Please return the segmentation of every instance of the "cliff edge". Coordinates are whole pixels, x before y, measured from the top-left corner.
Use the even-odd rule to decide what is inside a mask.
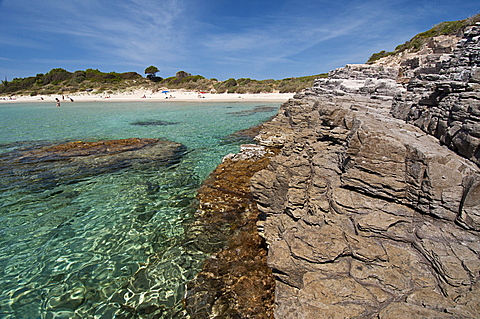
[[[314,87],[296,96],[282,106],[276,117],[263,125],[263,129],[256,138],[260,145],[281,148],[279,154],[273,157],[267,167],[254,175],[251,180],[251,189],[262,217],[257,226],[268,245],[268,262],[275,276],[275,318],[282,318],[478,318],[480,311],[480,86],[480,26],[477,22],[456,40],[433,41],[431,51],[388,63],[384,61],[371,65],[349,65],[331,72],[328,78],[316,80]]]

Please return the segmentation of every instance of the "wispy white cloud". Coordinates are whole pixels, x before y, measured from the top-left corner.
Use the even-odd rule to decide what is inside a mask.
[[[20,49],[38,49],[42,47],[42,45],[39,41],[27,39],[22,37],[22,38],[18,37],[8,36],[0,34],[0,46],[7,47],[16,47]]]
[[[293,64],[295,56],[319,46],[326,45],[329,41],[354,35],[359,36],[371,27],[369,23],[375,16],[383,14],[380,10],[374,10],[364,2],[362,6],[353,7],[327,20],[317,20],[315,15],[303,16],[289,16],[269,17],[268,21],[259,28],[257,24],[251,23],[254,27],[241,29],[238,31],[210,34],[204,43],[206,50],[215,54],[220,63],[229,64],[247,63],[252,69],[265,68],[272,65]],[[248,21],[243,24],[248,25]]]
[[[39,34],[43,36],[51,35],[60,41],[59,45],[77,45],[89,51],[93,51],[102,56],[115,56],[119,58],[140,62],[162,56],[172,58],[178,57],[178,52],[182,52],[181,48],[183,41],[182,28],[174,28],[183,15],[182,1],[164,1],[160,2],[151,0],[107,1],[97,1],[87,0],[76,2],[60,0],[50,0],[35,2],[23,0],[16,0],[9,4],[15,12],[19,12],[17,19],[22,20],[34,17],[34,23],[26,24],[24,20],[19,22],[32,36]],[[31,40],[32,42],[46,40],[37,38]]]

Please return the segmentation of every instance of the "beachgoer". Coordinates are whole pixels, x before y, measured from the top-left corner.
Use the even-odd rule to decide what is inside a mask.
[[[55,98],[56,102],[56,106],[59,107],[60,107],[60,102],[58,98]]]

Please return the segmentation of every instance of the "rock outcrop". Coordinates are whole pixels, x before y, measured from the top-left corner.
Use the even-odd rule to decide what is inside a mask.
[[[91,142],[79,141],[57,144],[52,144],[40,146],[35,145],[30,149],[1,154],[0,159],[0,169],[5,177],[12,182],[25,182],[31,187],[49,188],[83,179],[87,177],[120,170],[142,166],[166,166],[178,163],[186,152],[186,147],[179,143],[165,140],[146,138],[130,138],[115,140],[104,140]]]
[[[397,81],[403,83],[408,83],[410,79],[420,74],[431,73],[438,73],[442,68],[445,61],[449,60],[458,42],[461,38],[456,35],[441,35],[430,38],[418,51],[407,50],[394,55],[390,55],[374,62],[375,65],[381,65],[389,67],[396,67],[399,71],[399,75]]]
[[[459,41],[450,60],[439,62],[439,69],[426,69],[416,75],[408,84],[406,92],[398,92],[392,110],[393,115],[417,126],[429,134],[436,136],[445,145],[467,158],[480,165],[480,51],[480,24],[467,30],[464,38]]]
[[[275,118],[265,124],[256,139],[262,145],[281,148],[281,152],[271,159],[267,168],[255,174],[251,180],[251,189],[262,217],[257,226],[268,245],[268,263],[276,277],[275,304],[275,318],[478,318],[480,311],[480,174],[478,158],[479,98],[478,79],[479,65],[478,26],[469,29],[449,59],[430,69],[424,68],[422,72],[407,70],[412,77],[405,86],[405,70],[383,65],[350,65],[330,73],[329,78],[318,80],[313,87],[284,104]]]
[[[154,157],[156,161],[164,163],[169,161],[175,153],[185,149],[184,146],[178,143],[164,140],[149,138],[127,138],[129,139],[105,140],[90,142],[80,141],[70,142],[62,144],[50,145],[38,148],[25,152],[18,157],[18,161],[22,163],[34,163],[62,161],[82,161],[95,163],[97,165],[104,162],[113,162],[125,159],[133,160],[135,159],[149,161]]]

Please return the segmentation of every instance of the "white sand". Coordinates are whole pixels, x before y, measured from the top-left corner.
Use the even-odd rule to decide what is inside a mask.
[[[19,96],[14,96],[10,97],[4,96],[0,96],[0,103],[13,103],[17,102],[21,103],[44,102],[55,103],[55,98],[59,99],[61,103],[70,103],[69,97],[76,102],[127,101],[166,101],[173,102],[177,101],[184,102],[188,101],[195,102],[222,102],[245,101],[257,102],[261,101],[282,103],[293,97],[294,93],[281,93],[239,94],[231,93],[217,94],[192,92],[181,90],[170,90],[169,93],[153,93],[147,90],[137,90],[118,94],[94,93],[96,92],[89,93],[85,92],[72,94],[58,95]]]

